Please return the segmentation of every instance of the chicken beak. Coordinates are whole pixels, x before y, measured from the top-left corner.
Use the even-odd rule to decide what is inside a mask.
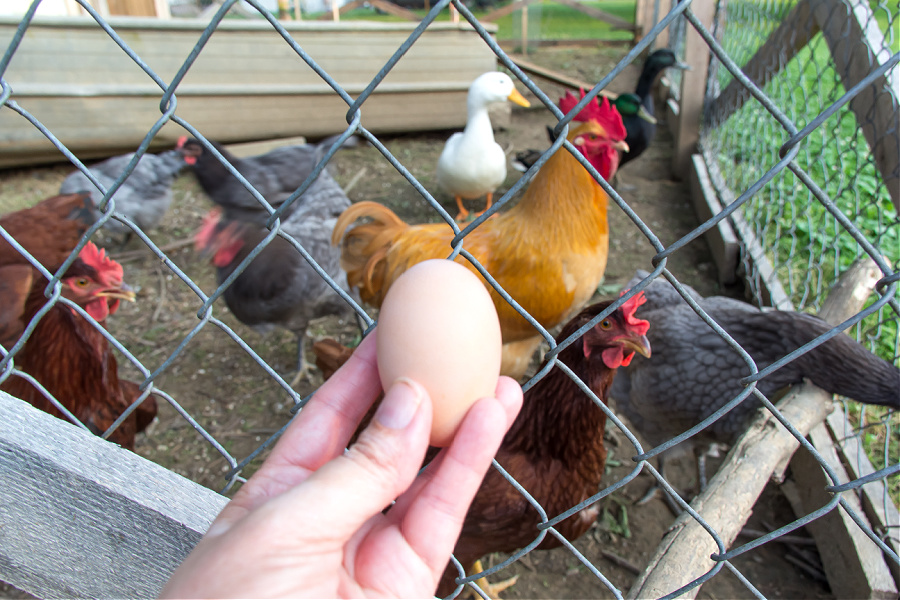
[[[613,141],[612,147],[623,152],[629,152],[630,149],[627,143],[623,140]]]
[[[119,287],[102,290],[95,295],[106,298],[123,300],[131,302],[135,302],[136,298],[136,293],[131,287],[124,283],[122,283]]]
[[[625,337],[620,340],[621,345],[625,348],[633,351],[647,358],[651,358],[651,349],[649,341],[645,334],[638,337]]]
[[[643,105],[640,105],[637,113],[638,117],[652,124],[657,124],[657,120],[654,116],[649,113]]]
[[[508,97],[508,99],[512,102],[521,106],[526,107],[530,107],[530,102],[525,99],[522,95],[517,89],[514,88]]]

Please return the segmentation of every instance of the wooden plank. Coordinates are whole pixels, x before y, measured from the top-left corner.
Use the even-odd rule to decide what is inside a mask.
[[[718,278],[719,283],[727,285],[735,283],[737,279],[737,270],[739,265],[740,247],[737,237],[727,219],[723,219],[712,229],[705,236],[717,266]],[[721,212],[722,208],[710,179],[701,155],[695,154],[692,158],[692,175],[690,179],[691,193],[695,212],[700,223],[704,222]]]
[[[587,91],[593,88],[594,83],[590,83],[538,65],[518,56],[509,56],[513,63],[526,73],[572,89],[583,89]],[[606,96],[614,99],[619,95],[601,89],[599,95]]]
[[[679,101],[679,118],[676,124],[675,143],[672,166],[673,176],[679,180],[690,172],[691,156],[696,152],[702,116],[710,54],[708,46],[692,26],[687,24],[684,43],[684,62],[690,66],[691,70],[683,72]],[[697,19],[710,30],[715,16],[716,2],[702,2],[692,5],[691,9]]]
[[[805,526],[815,540],[831,590],[837,598],[897,598],[897,587],[885,562],[882,552],[863,532],[842,508],[836,508]],[[824,489],[833,483],[825,474],[820,464],[804,447],[794,457],[791,463],[791,473],[797,484],[797,490],[801,504],[801,516],[817,510],[832,500],[833,496]],[[809,438],[818,452],[843,483],[850,480],[839,459],[831,438],[824,424],[819,424],[810,431]],[[862,505],[854,492],[846,492],[842,497],[858,515],[864,516]]]
[[[900,525],[900,514],[890,498],[883,480],[877,480],[863,486],[861,496],[863,509],[874,529],[896,553],[900,554],[900,541],[894,533]],[[834,410],[826,421],[831,437],[835,442],[835,447],[850,480],[863,477],[875,472],[857,435],[852,435],[853,429],[842,411]],[[900,566],[895,561],[886,559],[885,561],[896,585],[900,588]]]
[[[173,570],[181,563],[228,500],[224,497],[98,437],[32,407],[0,391],[0,488],[4,494],[0,507],[0,522],[6,534],[0,536],[0,579],[41,598],[155,598]]]
[[[877,67],[884,65],[890,60],[892,53],[882,34],[878,22],[867,3],[829,0],[810,0],[814,16],[830,48],[836,71],[840,75],[844,89],[849,89],[856,85]],[[849,105],[855,114],[892,199],[896,210],[900,211],[900,121],[897,92],[900,88],[900,68],[893,68],[873,84],[865,88],[850,101]]]
[[[743,274],[745,278],[752,279],[751,284],[752,289],[757,290],[761,296],[760,300],[762,305],[771,306],[780,310],[794,310],[793,304],[778,278],[774,268],[766,253],[765,249],[756,236],[754,230],[743,216],[739,208],[729,217],[732,227],[740,239],[745,259],[751,263],[755,271]],[[723,206],[730,205],[737,199],[728,188],[717,188],[718,195]],[[717,180],[722,181],[723,177],[716,163],[710,164],[704,163],[709,173]]]
[[[635,34],[634,43],[640,42],[649,30],[656,24],[652,22],[655,8],[655,0],[636,0],[635,5]]]
[[[582,4],[576,0],[554,0],[555,2],[569,7],[590,17],[607,23],[611,25],[616,29],[631,31],[635,31],[636,25],[622,19],[616,16],[601,10],[588,6]]]
[[[35,19],[4,77],[14,89],[12,98],[35,115],[81,159],[90,159],[133,150],[159,118],[162,92],[99,28],[85,26],[84,19]],[[211,139],[232,142],[299,136],[321,137],[345,130],[347,106],[270,27],[250,22],[237,27],[225,21],[211,39],[177,90],[179,114]],[[497,58],[468,24],[451,27],[440,23],[430,26],[363,105],[363,125],[376,133],[462,128],[466,122],[465,97],[472,79],[497,67]],[[331,23],[291,21],[283,24],[296,38],[303,39],[304,48],[351,96],[359,94],[413,30],[413,24]],[[169,28],[140,18],[115,24],[118,33],[164,81],[174,76],[202,30],[196,20],[172,20]],[[9,109],[0,111],[0,167],[59,161],[62,155],[31,124]],[[184,130],[167,124],[154,141],[151,151],[172,146]],[[10,39],[19,21],[0,18],[0,47]]]
[[[754,56],[741,67],[742,72],[759,87],[765,86],[784,69],[787,64],[820,30],[813,19],[809,0],[800,0],[768,38],[759,48]],[[715,127],[725,122],[729,116],[741,108],[751,96],[745,87],[734,78],[722,92],[710,102],[707,113],[711,119],[710,126]]]
[[[799,447],[799,441],[785,430],[769,411],[763,409],[760,415],[734,445],[706,490],[690,504],[717,533],[728,549],[751,514],[754,505],[775,469]],[[687,512],[677,518],[643,572],[629,591],[627,598],[656,598],[680,589],[708,571],[716,565],[708,556],[718,551],[711,535]],[[861,310],[874,285],[872,270],[874,263],[868,261],[859,263],[844,273],[823,305],[820,316],[830,323],[840,323]],[[831,396],[809,383],[794,386],[777,405],[784,417],[803,435],[824,420],[830,408]],[[679,596],[693,598],[699,593],[699,586]],[[867,288],[867,293],[856,292]]]
[[[650,16],[651,28],[664,18],[671,10],[673,6],[673,0],[654,0],[653,7],[653,11]],[[671,25],[662,30],[651,44],[650,49],[666,48],[669,47],[669,41]]]

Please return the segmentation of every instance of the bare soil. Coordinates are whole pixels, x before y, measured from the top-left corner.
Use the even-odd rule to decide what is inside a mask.
[[[290,420],[292,400],[253,358],[220,327],[206,322],[155,381],[239,462]],[[138,240],[117,251],[116,240],[106,242],[124,265],[127,281],[139,289],[138,302],[124,306],[108,323],[113,334],[152,372],[168,359],[186,336],[200,326],[201,299],[173,272],[150,255]],[[659,497],[638,505],[652,479],[642,474],[601,503],[601,518],[574,546],[621,592],[627,591],[656,548],[674,517]],[[621,169],[614,185],[627,203],[667,246],[697,227],[686,182],[675,179],[671,171],[672,139],[661,122],[656,140],[641,157]],[[173,406],[163,405],[157,421],[138,440],[137,453],[214,490],[222,490],[230,464]],[[372,200],[389,206],[411,223],[437,220],[434,212],[406,180],[372,146],[339,151],[330,167],[353,201]],[[518,583],[502,594],[507,598],[607,598],[614,594],[566,548],[532,553],[492,578],[497,581],[518,573]],[[830,598],[828,587],[787,562],[785,547],[771,542],[738,558],[733,564],[768,598]],[[655,249],[621,209],[610,207],[611,248],[606,277],[596,299],[613,296],[638,268],[650,269]],[[590,48],[551,48],[531,54],[529,60],[590,82],[599,80],[627,50],[626,46],[601,46]],[[189,173],[176,181],[174,206],[152,238],[160,246],[189,240],[211,205]],[[384,137],[387,148],[455,215],[455,203],[435,190],[434,167],[448,132]],[[0,172],[0,207],[4,212],[53,194],[71,166]],[[275,331],[263,337],[236,321],[221,301],[216,303],[213,314],[243,338],[255,354],[289,379],[296,365],[296,345],[292,333]],[[555,123],[550,113],[534,101],[531,109],[514,108],[508,126],[497,132],[497,140],[512,153],[528,148],[547,147],[545,125]],[[705,294],[721,293],[708,246],[701,238],[674,254],[667,264],[677,277]],[[750,527],[772,530],[795,519],[778,486],[771,485],[756,507]],[[187,243],[168,252],[170,259],[208,295],[215,289],[214,268]],[[611,485],[633,471],[630,445],[620,431],[609,430],[606,437],[610,455],[606,483]],[[699,591],[702,598],[750,598],[753,594],[725,568]],[[334,337],[349,345],[359,339],[356,325],[329,318],[313,324],[307,334],[313,339]],[[696,473],[690,461],[675,462],[670,479],[681,489],[696,492]],[[631,66],[611,84],[611,92],[630,91],[637,80],[638,68]],[[301,381],[296,390],[305,397],[322,382],[316,371],[310,381]],[[538,81],[550,98],[559,98],[564,89]],[[138,371],[120,356],[125,375],[138,379]],[[243,471],[250,475],[265,455],[265,451]],[[510,168],[507,190],[520,174]]]

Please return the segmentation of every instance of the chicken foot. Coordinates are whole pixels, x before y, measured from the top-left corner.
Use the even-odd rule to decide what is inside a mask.
[[[298,355],[297,372],[289,384],[291,388],[295,388],[299,383],[300,381],[308,379],[310,367],[305,357],[306,349],[306,340],[307,336],[304,334],[300,336],[297,343],[298,349]]]
[[[518,574],[503,581],[492,584],[484,577],[474,581],[473,582],[492,599],[499,599],[499,593],[512,586],[517,582],[519,576]],[[475,573],[483,571],[484,569],[479,559],[472,567],[471,572]],[[469,586],[468,593],[476,600],[480,600],[480,596]]]

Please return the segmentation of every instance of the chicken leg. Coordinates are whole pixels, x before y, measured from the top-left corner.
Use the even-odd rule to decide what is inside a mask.
[[[489,583],[485,577],[483,577],[473,582],[492,599],[499,599],[499,593],[512,586],[517,582],[519,575],[514,576],[503,581],[493,584]],[[472,567],[471,572],[476,573],[484,570],[480,559]],[[472,588],[468,588],[468,592],[475,600],[479,600],[480,596]]]

